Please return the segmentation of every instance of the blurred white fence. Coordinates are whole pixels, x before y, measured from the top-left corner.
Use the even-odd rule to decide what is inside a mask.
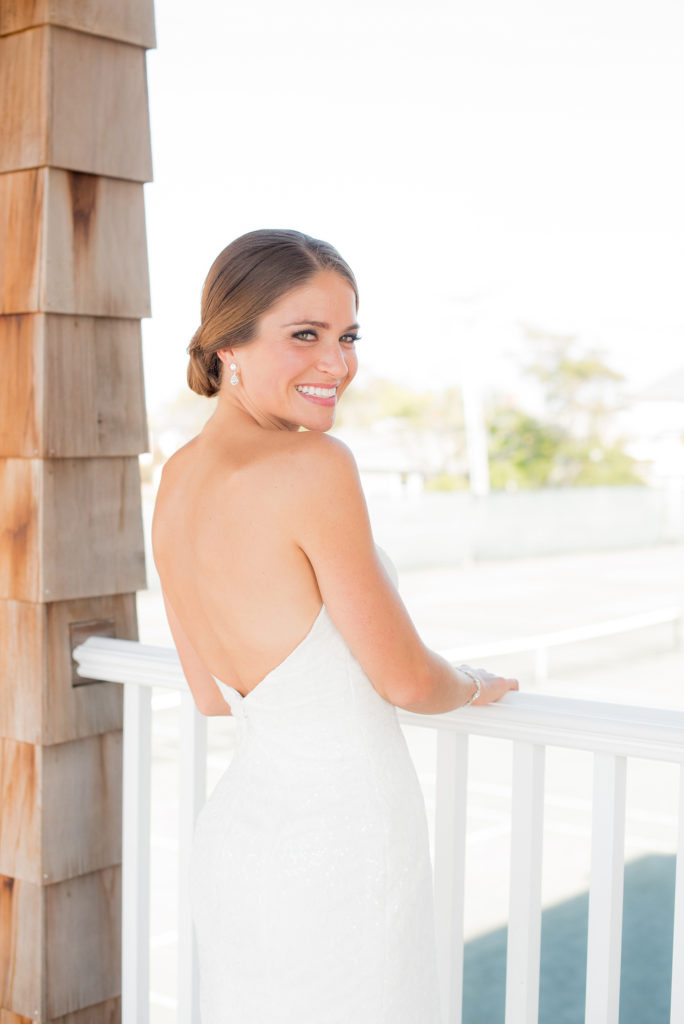
[[[671,1024],[684,1022],[684,713],[516,693],[487,708],[472,707],[438,716],[398,712],[403,724],[437,730],[436,818],[435,823],[435,888],[444,1024],[460,1024],[463,986],[464,906],[468,745],[471,734],[514,741],[510,875],[505,1024],[530,1024],[538,1019],[541,918],[541,863],[544,828],[544,766],[548,746],[592,751],[594,758],[593,809],[585,1024],[618,1024],[624,859],[626,768],[629,756],[680,764],[680,787],[671,1005]],[[81,676],[125,685],[124,758],[123,917],[123,1024],[147,1024],[149,1017],[150,800],[152,687],[178,692],[181,705],[179,742],[180,748],[178,1022],[198,1024],[198,977],[186,880],[194,822],[206,795],[206,720],[196,710],[174,650],[115,639],[92,637],[74,651]],[[681,623],[681,609],[663,609],[656,613],[589,627],[526,638],[492,653],[533,650],[548,651],[551,646],[665,622]],[[480,648],[446,652],[456,661],[487,653]]]
[[[496,491],[479,498],[466,491],[405,495],[402,499],[374,496],[369,488],[369,507],[377,542],[391,553],[398,569],[457,566],[468,560],[507,560],[573,553],[602,552],[680,543],[684,540],[682,481],[679,477],[669,485],[661,487],[620,486],[586,487],[552,487],[514,492]]]

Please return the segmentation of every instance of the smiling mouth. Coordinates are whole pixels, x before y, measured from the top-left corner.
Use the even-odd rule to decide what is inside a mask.
[[[296,385],[295,390],[302,394],[322,398],[332,398],[336,396],[337,390],[337,386],[329,387],[321,387],[305,385]]]

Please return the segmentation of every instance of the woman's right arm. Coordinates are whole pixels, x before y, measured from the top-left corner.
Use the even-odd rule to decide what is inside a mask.
[[[378,693],[389,702],[411,711],[427,714],[447,712],[466,704],[477,690],[472,678],[423,644],[398,593],[382,565],[373,540],[367,509],[354,459],[348,449],[333,437],[312,433],[302,436],[295,461],[296,485],[290,491],[294,508],[289,510],[296,541],[311,562],[326,609]],[[498,677],[479,669],[474,671],[481,683],[481,693],[475,704],[487,704],[518,687],[517,680]]]

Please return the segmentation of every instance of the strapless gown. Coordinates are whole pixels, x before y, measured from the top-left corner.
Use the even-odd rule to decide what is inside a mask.
[[[232,761],[197,818],[191,868],[191,887],[199,957],[202,1024],[439,1024],[432,882],[425,807],[417,776],[394,707],[376,692],[323,606],[309,633],[282,663],[245,697],[217,679],[236,721],[238,741]]]

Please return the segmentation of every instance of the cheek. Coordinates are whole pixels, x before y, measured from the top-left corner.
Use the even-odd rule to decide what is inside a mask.
[[[351,350],[345,360],[348,368],[348,375],[345,386],[347,386],[355,378],[358,368],[358,356],[355,350]]]

